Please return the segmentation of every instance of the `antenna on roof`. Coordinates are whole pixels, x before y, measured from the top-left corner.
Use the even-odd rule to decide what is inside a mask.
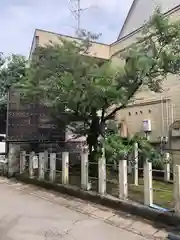
[[[72,14],[76,20],[77,21],[76,30],[76,34],[79,35],[81,28],[81,17],[82,13],[92,7],[92,6],[84,8],[81,7],[81,0],[69,0],[70,6],[69,4],[69,8]]]

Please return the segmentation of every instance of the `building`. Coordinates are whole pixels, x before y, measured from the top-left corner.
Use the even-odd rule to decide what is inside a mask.
[[[128,133],[131,135],[138,132],[143,132],[143,121],[146,120],[150,125],[150,132],[149,137],[151,141],[159,143],[163,137],[168,137],[170,125],[176,120],[180,119],[180,103],[179,99],[180,87],[180,79],[176,76],[169,75],[163,84],[163,93],[155,93],[143,88],[138,91],[135,97],[135,100],[133,104],[127,106],[127,108],[117,113],[117,118],[119,122],[123,123]],[[122,63],[119,57],[126,49],[129,46],[136,41],[137,37],[139,37],[144,22],[148,20],[158,6],[162,6],[162,10],[166,16],[169,16],[172,21],[180,19],[180,7],[179,0],[134,0],[124,24],[119,34],[117,41],[109,45],[93,42],[89,54],[91,56],[101,58],[106,60],[110,59],[114,65],[120,65]],[[74,40],[74,38],[42,30],[36,29],[34,35],[30,54],[30,58],[36,46],[46,45],[50,43],[60,43],[60,39],[59,36],[69,40]]]

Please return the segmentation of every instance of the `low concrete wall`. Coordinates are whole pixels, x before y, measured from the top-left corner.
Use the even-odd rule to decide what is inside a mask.
[[[120,210],[152,221],[159,222],[159,223],[171,226],[179,226],[180,221],[180,217],[177,216],[170,212],[162,212],[140,204],[130,201],[123,201],[121,200],[108,195],[104,196],[100,196],[100,195],[94,192],[88,191],[84,191],[76,187],[68,185],[63,185],[52,183],[48,181],[40,181],[36,179],[31,179],[25,176],[21,175],[16,175],[16,179],[20,181],[42,187],[42,188],[54,190],[61,193],[76,197],[81,199],[90,201],[99,204],[112,208],[116,210]]]

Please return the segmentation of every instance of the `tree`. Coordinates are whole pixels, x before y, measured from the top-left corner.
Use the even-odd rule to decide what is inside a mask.
[[[62,39],[62,45],[50,45],[43,47],[39,47],[35,52],[27,78],[22,80],[19,86],[23,92],[24,98],[33,99],[35,96],[36,101],[48,103],[57,114],[65,110],[69,110],[64,123],[76,134],[86,136],[91,158],[97,155],[93,153],[101,152],[102,146],[100,139],[105,137],[106,123],[115,117],[116,113],[126,107],[141,86],[146,86],[151,90],[156,92],[161,90],[161,84],[168,74],[179,74],[180,26],[179,22],[172,23],[158,11],[156,13],[144,27],[142,31],[142,35],[137,42],[129,47],[122,56],[124,60],[124,66],[115,69],[112,65],[110,61],[89,57],[87,53],[90,46],[90,40],[89,36],[80,42],[66,41]],[[60,117],[57,121],[61,121]]]
[[[22,80],[22,78],[24,78],[26,74],[26,66],[27,62],[24,56],[18,55],[13,54],[7,57],[5,57],[1,52],[0,57],[0,109],[6,109],[7,101],[7,96],[8,90],[11,86],[15,86],[17,82]]]

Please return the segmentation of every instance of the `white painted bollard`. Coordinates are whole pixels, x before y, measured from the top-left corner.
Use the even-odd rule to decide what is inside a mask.
[[[170,154],[169,153],[165,153],[164,158],[165,162],[164,167],[164,180],[168,182],[170,181],[170,161],[169,163],[170,159]]]
[[[56,153],[50,153],[50,172],[49,177],[50,181],[54,182],[56,178]]]
[[[31,179],[34,175],[33,166],[33,158],[35,154],[36,153],[32,152],[29,154],[29,176]]]
[[[25,172],[26,164],[26,151],[22,151],[21,153],[20,151],[20,174],[24,173]]]
[[[63,152],[62,155],[62,184],[68,184],[69,182],[69,153],[67,152]]]
[[[119,198],[123,200],[126,200],[128,196],[128,190],[127,175],[127,160],[120,160],[119,163]]]
[[[83,151],[85,152],[81,153],[81,185],[82,189],[87,190],[88,190],[88,153],[87,151]]]
[[[175,211],[177,215],[180,215],[180,165],[176,165],[175,168],[174,184],[174,197],[175,207]]]
[[[44,180],[45,171],[44,166],[45,163],[44,158],[45,160],[44,156],[44,152],[40,152],[42,153],[39,153],[39,180]]]
[[[98,188],[99,194],[104,195],[106,192],[106,163],[105,152],[103,148],[103,153],[101,158],[99,159],[98,164]]]
[[[152,163],[147,161],[145,161],[144,164],[144,204],[148,206],[152,205],[153,203],[153,195],[152,178]]]
[[[138,186],[138,143],[135,143],[134,148],[134,168],[133,175],[134,181],[134,185]]]

